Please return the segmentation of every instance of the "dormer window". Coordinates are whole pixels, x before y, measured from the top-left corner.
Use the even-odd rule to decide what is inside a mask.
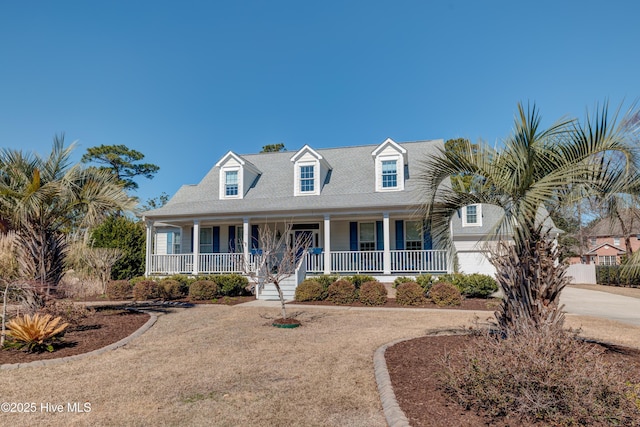
[[[254,165],[243,158],[230,151],[215,165],[220,168],[219,173],[219,199],[242,199],[250,189],[253,182],[258,179],[261,173]]]
[[[383,160],[382,163],[382,188],[397,188],[397,160]]]
[[[305,193],[314,192],[315,187],[314,183],[315,179],[314,166],[312,165],[307,165],[303,166],[300,166],[300,192]]]
[[[331,168],[324,157],[319,153],[306,145],[290,158],[294,165],[294,196],[320,195],[323,187],[327,182]]]
[[[468,205],[462,209],[462,227],[473,226],[482,226],[482,222],[481,220],[482,216],[481,211],[481,204],[475,204],[473,205]]]
[[[399,191],[404,190],[406,172],[405,167],[408,163],[407,150],[390,139],[387,139],[375,149],[372,153],[375,165],[375,191],[381,192],[388,191]]]
[[[237,170],[233,171],[225,171],[225,196],[230,197],[238,195],[238,171]]]

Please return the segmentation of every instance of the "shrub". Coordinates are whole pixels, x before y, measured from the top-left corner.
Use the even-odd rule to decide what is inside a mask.
[[[326,292],[322,284],[315,280],[311,279],[306,279],[296,288],[295,295],[295,301],[316,301],[323,300],[326,296]]]
[[[354,276],[350,276],[343,278],[350,282],[354,285],[356,289],[360,289],[361,285],[366,282],[373,281],[377,281],[374,277],[366,275],[352,275]]]
[[[248,285],[248,279],[245,277],[238,274],[224,274],[215,276],[215,282],[217,283],[220,293],[224,296],[237,296],[242,295],[246,292],[246,288]]]
[[[93,308],[78,304],[74,304],[72,301],[66,300],[50,300],[45,303],[45,305],[41,311],[42,314],[47,314],[54,318],[59,317],[65,322],[71,325],[77,325],[81,320],[96,312]]]
[[[399,285],[396,290],[396,302],[401,305],[420,305],[425,301],[424,292],[421,286],[414,282],[406,282]]]
[[[416,276],[415,282],[419,284],[423,289],[425,294],[428,294],[432,286],[435,282],[436,281],[435,277],[430,274],[426,273]]]
[[[463,295],[470,298],[488,298],[490,295],[498,290],[498,286],[495,280],[490,276],[476,273],[474,274],[466,275],[462,276],[457,286]]]
[[[46,350],[50,352],[54,351],[53,343],[59,339],[68,325],[68,323],[64,323],[60,325],[61,317],[52,318],[50,314],[41,315],[37,313],[33,316],[27,315],[17,317],[9,321],[6,325],[7,328],[6,335],[14,340],[8,346],[25,349],[28,352],[40,352]]]
[[[189,297],[194,300],[208,300],[213,299],[217,296],[218,288],[216,282],[208,280],[199,280],[189,285]]]
[[[632,384],[626,382],[629,377],[622,364],[605,363],[602,357],[604,349],[579,340],[575,334],[566,332],[559,328],[542,328],[525,327],[505,339],[488,333],[479,336],[460,352],[448,355],[444,362],[445,374],[443,381],[444,390],[464,407],[484,411],[493,417],[495,421],[513,419],[544,425],[572,426],[601,425],[637,425],[640,412],[631,398]]]
[[[325,292],[327,291],[329,286],[340,278],[336,275],[320,275],[318,276],[313,276],[312,279],[318,282],[322,285]]]
[[[431,289],[429,294],[431,299],[436,305],[441,306],[447,306],[460,305],[462,302],[462,297],[461,293],[457,287],[449,282],[439,281],[433,285]]]
[[[163,279],[158,285],[158,291],[160,299],[168,300],[179,299],[185,297],[187,293],[187,287],[179,281],[172,279]]]
[[[357,294],[355,286],[350,282],[344,279],[340,279],[333,283],[329,286],[327,291],[328,295],[327,299],[337,304],[349,304],[353,302],[357,299]]]
[[[144,280],[135,284],[133,288],[133,296],[134,300],[138,301],[154,299],[159,298],[159,288],[158,284],[154,281],[150,280]]]
[[[359,291],[359,301],[366,305],[373,306],[384,305],[387,300],[387,290],[385,286],[381,283],[377,281],[369,281],[362,284]]]
[[[123,300],[131,298],[132,294],[133,288],[130,282],[126,280],[118,280],[114,281],[107,282],[106,291],[107,297],[112,300]]]
[[[412,278],[404,276],[400,276],[395,279],[392,286],[394,289],[398,287],[397,286],[403,283],[411,282],[415,281]]]

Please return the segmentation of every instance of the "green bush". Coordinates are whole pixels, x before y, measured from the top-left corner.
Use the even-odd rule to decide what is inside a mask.
[[[396,290],[396,302],[401,305],[419,305],[425,302],[424,292],[421,286],[414,282],[404,282],[406,283],[399,284]]]
[[[186,275],[182,274],[176,274],[168,277],[165,279],[169,279],[177,281],[181,284],[183,285],[183,290],[187,291],[189,285],[197,280],[209,280],[208,277]]]
[[[129,279],[143,274],[145,269],[145,249],[146,233],[144,223],[124,216],[110,216],[101,224],[91,231],[91,237],[94,247],[99,248],[119,248],[122,252],[122,256],[113,266],[111,273],[111,278],[119,280]]]
[[[622,274],[622,265],[616,265],[608,266],[602,265],[596,265],[596,280],[597,284],[613,286],[617,286],[640,287],[640,276],[634,275]]]
[[[435,277],[430,274],[426,273],[416,276],[415,282],[419,284],[423,289],[425,294],[428,294],[433,283],[435,283]]]
[[[150,280],[144,280],[136,283],[133,288],[133,296],[134,300],[139,301],[155,299],[159,298],[159,288],[158,284],[154,281]]]
[[[449,306],[460,305],[462,302],[462,296],[460,290],[454,285],[448,282],[443,281],[439,281],[433,285],[430,291],[430,298],[436,305],[441,306]]]
[[[128,280],[118,280],[114,281],[110,281],[107,283],[106,290],[107,298],[111,300],[123,300],[132,298],[132,294],[133,288],[131,284]]]
[[[354,285],[356,289],[360,289],[361,285],[366,282],[372,281],[376,281],[377,280],[373,277],[368,275],[352,275],[354,276],[350,276],[343,278],[350,282]]]
[[[325,292],[327,291],[329,286],[340,278],[336,275],[318,275],[320,276],[315,276],[309,277],[312,279],[318,282],[322,285]]]
[[[164,300],[171,300],[178,299],[182,298],[186,296],[189,288],[182,283],[176,280],[172,279],[163,279],[158,285],[159,297]]]
[[[189,297],[194,300],[211,300],[217,297],[218,288],[216,282],[209,280],[198,280],[189,285]]]
[[[363,283],[360,288],[358,300],[365,305],[374,306],[384,305],[387,300],[387,290],[385,286],[381,283],[377,281],[369,281]]]
[[[326,292],[322,284],[317,281],[313,279],[306,279],[296,288],[295,295],[295,301],[316,301],[323,300],[326,296]]]
[[[476,274],[464,275],[458,285],[459,289],[464,296],[470,298],[487,298],[492,294],[498,290],[498,286],[495,280],[491,276],[474,273]]]
[[[217,283],[220,294],[224,296],[237,296],[246,294],[246,289],[248,285],[248,279],[242,275],[236,274],[223,274],[221,275],[213,276],[216,283]]]
[[[340,279],[330,285],[328,289],[328,295],[327,299],[337,304],[349,304],[353,302],[357,299],[357,292],[355,286],[349,281],[342,279]]]
[[[395,279],[392,286],[395,290],[399,284],[410,282],[414,282],[414,279],[404,276],[400,276]]]

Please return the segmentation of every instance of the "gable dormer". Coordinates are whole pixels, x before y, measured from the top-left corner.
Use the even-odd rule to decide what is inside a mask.
[[[215,166],[220,168],[219,183],[219,199],[242,199],[256,179],[261,173],[254,165],[231,151],[229,151]]]
[[[331,167],[323,156],[306,144],[290,159],[294,164],[294,196],[313,195],[319,195],[330,171]]]
[[[399,191],[404,190],[405,172],[405,167],[408,163],[407,150],[398,144],[389,137],[384,142],[379,145],[372,153],[375,165],[375,191],[379,192],[390,191]]]

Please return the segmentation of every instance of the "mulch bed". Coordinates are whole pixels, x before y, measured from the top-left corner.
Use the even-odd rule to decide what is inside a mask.
[[[501,427],[528,426],[532,424],[524,424],[518,420],[509,420],[509,422],[497,422],[475,412],[466,410],[448,397],[439,388],[439,376],[443,369],[440,362],[445,354],[460,350],[472,337],[465,335],[450,335],[448,336],[428,336],[401,342],[388,348],[385,353],[385,357],[396,399],[412,427],[429,426],[437,427],[468,426],[492,426]],[[640,373],[640,350],[616,346],[606,346],[607,350],[605,354],[607,361],[618,361],[634,365],[636,370]]]
[[[68,330],[54,352],[30,353],[14,349],[6,349],[0,350],[0,364],[24,363],[39,360],[60,358],[89,352],[106,346],[116,342],[132,334],[149,320],[149,314],[130,310],[106,308],[100,308],[92,315],[81,320],[77,326]]]
[[[494,311],[498,309],[500,301],[499,299],[481,299],[473,298],[463,299],[461,306],[439,306],[427,299],[423,304],[413,306],[401,305],[397,303],[395,298],[388,298],[386,303],[384,305],[376,306],[368,306],[357,301],[350,304],[342,304],[343,306],[360,307],[369,307],[378,308],[382,307],[387,308],[402,308],[407,309],[418,308],[441,309],[470,310],[481,310]],[[335,306],[339,305],[330,301],[325,300],[321,301],[310,301],[304,302],[292,301],[288,304],[314,305],[329,306]]]

